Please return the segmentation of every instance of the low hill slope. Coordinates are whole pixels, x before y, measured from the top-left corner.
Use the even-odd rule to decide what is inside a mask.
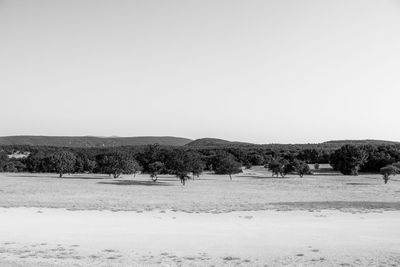
[[[250,143],[238,142],[233,142],[221,139],[213,138],[201,138],[203,139],[198,139],[186,144],[186,146],[195,147],[200,147],[217,146],[236,145],[251,145]]]
[[[145,145],[157,143],[161,145],[182,146],[192,141],[192,140],[185,138],[165,136],[156,137],[152,136],[134,137],[102,137],[84,136],[80,137],[76,136],[70,137],[72,136],[8,136],[6,137],[0,137],[0,145],[21,145],[44,146],[69,147],[103,147],[126,146]]]
[[[328,141],[321,144],[336,145],[340,146],[348,144],[355,145],[393,145],[400,144],[400,142],[391,141],[381,140],[366,139],[364,140],[336,140]]]

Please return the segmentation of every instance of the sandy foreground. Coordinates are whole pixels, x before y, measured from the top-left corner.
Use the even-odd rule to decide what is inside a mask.
[[[339,266],[400,266],[400,211],[392,211],[365,213],[352,213],[329,210],[319,212],[297,211],[243,211],[217,214],[207,213],[191,213],[167,211],[149,211],[145,212],[123,211],[71,211],[63,209],[29,208],[0,208],[0,266],[148,266]]]

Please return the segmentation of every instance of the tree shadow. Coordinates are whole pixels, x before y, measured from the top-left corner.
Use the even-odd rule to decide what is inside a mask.
[[[91,175],[85,176],[77,176],[65,174],[60,178],[58,174],[35,174],[25,174],[13,173],[13,175],[8,174],[7,176],[10,177],[17,177],[32,178],[36,178],[40,179],[43,178],[62,179],[72,179],[70,180],[77,179],[86,179],[97,180],[110,179],[112,178],[107,175],[101,176],[89,176]]]
[[[361,185],[374,185],[376,184],[368,183],[362,183],[353,182],[349,183],[346,183],[346,185],[352,185],[356,186]]]
[[[112,179],[112,177],[108,176],[102,176],[98,177],[94,176],[70,176],[66,175],[60,178],[59,176],[51,176],[51,178],[55,178],[69,180],[67,179],[76,180],[82,179],[93,180],[105,180]]]
[[[343,176],[343,174],[335,172],[329,173],[318,173],[313,171],[313,175],[316,176]]]
[[[273,176],[275,177],[269,176],[265,176],[249,175],[242,175],[238,176],[234,176],[240,178],[244,178],[261,179],[284,179],[289,178],[292,176],[288,177],[289,176],[282,177],[278,176],[280,177]]]
[[[125,180],[112,180],[114,181],[104,182],[98,182],[98,184],[118,185],[126,185],[147,186],[172,186],[171,184],[164,182],[156,181],[158,182],[148,181],[143,181]]]

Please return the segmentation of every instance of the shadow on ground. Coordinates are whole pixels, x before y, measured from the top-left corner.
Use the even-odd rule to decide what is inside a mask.
[[[363,185],[371,185],[375,186],[377,184],[369,183],[362,183],[352,182],[350,183],[346,183],[346,185],[356,185],[354,186]]]
[[[127,185],[146,186],[171,186],[173,185],[165,182],[161,182],[157,181],[158,182],[148,181],[143,181],[125,180],[113,180],[115,181],[103,182],[98,182],[98,184],[118,185]]]
[[[89,176],[91,175],[85,176],[70,176],[66,174],[62,177],[60,178],[59,175],[43,175],[37,174],[39,175],[20,174],[18,172],[18,177],[32,178],[43,179],[51,178],[53,179],[79,179],[98,180],[110,179],[112,178],[107,175],[108,176]],[[16,175],[9,174],[8,177],[13,177]]]

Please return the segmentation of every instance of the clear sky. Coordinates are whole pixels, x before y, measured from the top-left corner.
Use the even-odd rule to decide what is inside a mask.
[[[168,135],[192,138],[211,137],[260,143],[310,143],[336,139],[363,139],[368,138],[400,141],[400,1],[370,0],[278,0],[274,1],[230,0],[151,0],[129,1],[75,0],[41,1],[0,0],[0,135],[72,135],[121,136]]]

